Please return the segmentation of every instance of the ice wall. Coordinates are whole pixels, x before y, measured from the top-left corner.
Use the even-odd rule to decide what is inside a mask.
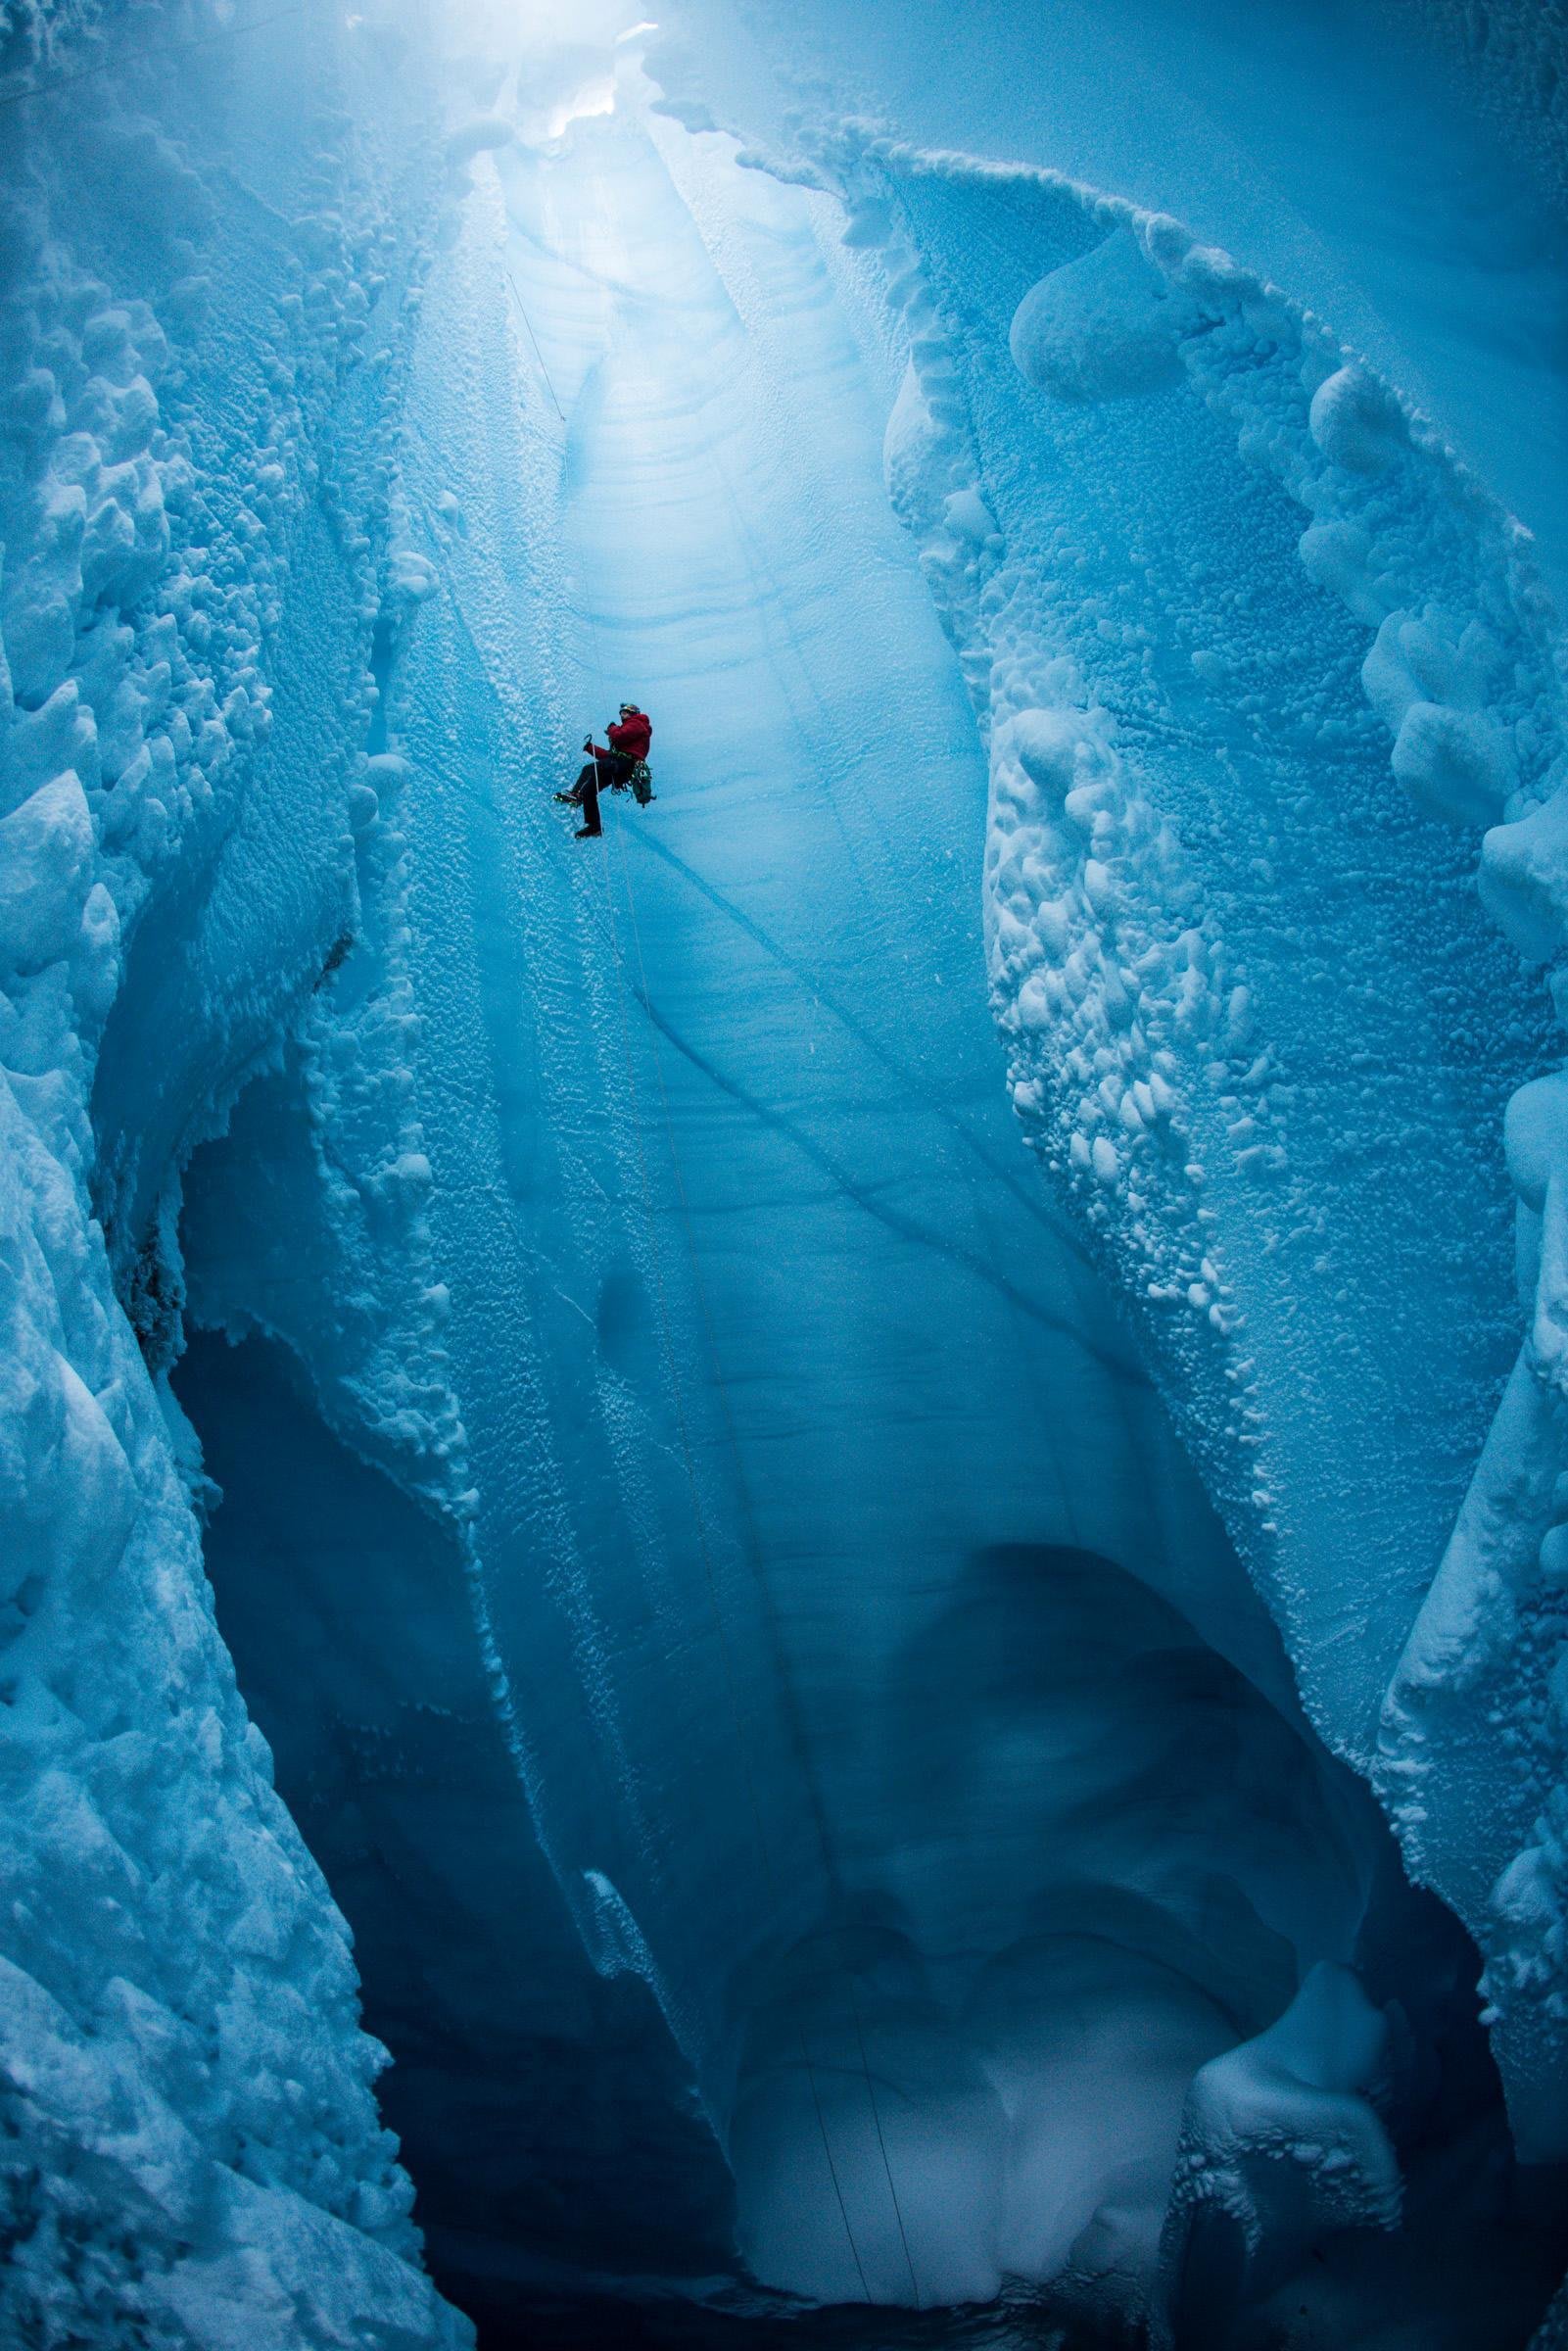
[[[842,189],[911,330],[913,361],[888,433],[888,474],[970,672],[994,769],[987,885],[993,987],[1022,1119],[1107,1238],[1300,1669],[1310,1708],[1339,1750],[1375,1771],[1417,1868],[1460,1907],[1487,1949],[1491,2010],[1522,2143],[1543,2157],[1561,2151],[1562,1721],[1554,1691],[1562,1629],[1554,1494],[1562,1463],[1554,1246],[1555,1049],[1517,962],[1550,964],[1562,940],[1554,844],[1563,771],[1561,626],[1541,572],[1558,573],[1565,501],[1533,416],[1563,409],[1550,341],[1472,354],[1465,387],[1446,329],[1471,283],[1478,196],[1507,176],[1450,96],[1340,22],[1304,43],[1284,11],[1243,25],[1220,9],[1177,28],[1135,7],[1089,25],[1071,7],[1051,12],[1054,76],[1038,107],[1006,104],[1032,54],[1001,11],[938,77],[922,71],[943,14],[912,8],[898,45],[864,21],[822,16],[762,68],[674,48],[669,78],[759,139],[758,160]],[[1333,85],[1381,134],[1353,180],[1363,222],[1345,237],[1346,184],[1292,113],[1257,110],[1288,38],[1300,88]],[[1499,282],[1539,284],[1544,322],[1562,315],[1561,235],[1547,201],[1487,213]],[[1461,1509],[1515,1323],[1501,1218],[1513,1210],[1529,1333]],[[1157,209],[1138,212],[1019,160],[1046,148],[1115,176]],[[1485,72],[1519,98],[1521,59],[1549,49],[1549,24],[1511,20]],[[1287,292],[1174,223],[1179,208],[1283,282]],[[1457,444],[1538,526],[1534,544],[1454,453]],[[1436,412],[1422,416],[1338,339],[1349,334]],[[1418,172],[1378,211],[1379,154]],[[1224,187],[1216,166],[1232,145],[1253,150],[1248,183]],[[1112,55],[1126,76],[1098,101],[1085,79]],[[1204,111],[1173,126],[1165,75]],[[1510,464],[1493,437],[1508,414],[1520,456]],[[1508,1107],[1506,1192],[1496,1139]],[[846,86],[870,120],[843,121]]]
[[[1535,205],[1477,148],[1500,231],[1489,273],[1445,196],[1414,272],[1400,210],[1448,185],[1453,152],[1391,102],[1388,71],[1278,20],[1129,5],[1108,10],[942,10],[687,12],[656,47],[625,23],[356,16],[6,16],[3,865],[13,1592],[4,1691],[15,1837],[11,2327],[186,2343],[464,2340],[418,2268],[407,2183],[375,2114],[342,1901],[441,2279],[500,2325],[549,2295],[942,2303],[1024,2278],[1082,2319],[1195,2343],[1309,2314],[1334,2340],[1519,2345],[1561,2264],[1549,2196],[1519,2192],[1453,1920],[1406,1885],[1360,1773],[1374,1772],[1412,1860],[1478,1936],[1520,2144],[1554,2151],[1560,2013],[1557,1656],[1559,1085],[1540,992],[1507,945],[1556,950],[1557,626],[1507,499],[1560,564],[1560,446],[1538,419],[1561,273]],[[655,707],[660,800],[579,850],[546,796],[620,691]],[[1359,100],[1353,150],[1392,216],[1306,167],[1279,90]],[[1501,1118],[1507,1138],[1534,1330],[1518,1368]],[[1464,833],[1489,825],[1483,912]]]
[[[559,2000],[576,1945],[648,2002],[613,2069],[653,2085],[674,2051],[736,2184],[742,2247],[763,2278],[820,2296],[934,2300],[1066,2272],[1087,2307],[1119,2308],[1163,2266],[1174,2326],[1208,2322],[1202,2183],[1272,2252],[1256,2290],[1286,2293],[1308,2244],[1394,2219],[1386,2106],[1412,2184],[1408,2220],[1378,2292],[1399,2308],[1401,2262],[1426,2265],[1456,2337],[1529,2323],[1497,2305],[1495,2254],[1464,2260],[1492,2308],[1457,2295],[1430,2225],[1419,2097],[1386,2088],[1386,2034],[1331,1972],[1283,2034],[1210,2086],[1204,2069],[1266,2027],[1312,1956],[1298,1907],[1337,1841],[1303,1815],[1281,1884],[1248,1810],[1220,1811],[1208,1750],[1182,1807],[1213,1832],[1173,1842],[1156,1894],[1138,1785],[1170,1779],[1198,1688],[1235,1730],[1244,1784],[1266,1781],[1279,1685],[1229,1559],[1127,1373],[1104,1297],[1060,1226],[1018,1217],[974,997],[944,992],[979,945],[964,858],[978,855],[985,784],[963,690],[991,683],[977,638],[954,670],[882,500],[884,458],[949,619],[1007,539],[953,428],[963,393],[913,270],[884,269],[904,161],[928,239],[989,252],[971,347],[995,356],[994,462],[1018,467],[1026,528],[1046,515],[1009,326],[1050,250],[1039,183],[986,173],[875,152],[832,203],[736,172],[727,143],[663,127],[628,61],[608,119],[602,66],[557,84],[564,140],[497,142],[477,163],[411,377],[408,500],[435,587],[384,677],[386,725],[408,782],[410,968],[450,1353],[474,1481],[473,1577],[519,1776],[563,1903],[528,1918],[522,1979]],[[1332,1414],[1371,1462],[1345,1505],[1410,1555],[1440,1540],[1468,1466],[1445,1422],[1467,1412],[1473,1448],[1506,1342],[1505,1300],[1457,1348],[1418,1463],[1349,1374]],[[654,706],[677,786],[645,832],[612,832],[606,869],[563,862],[545,793],[573,761],[564,712],[627,677]],[[1187,474],[1143,419],[1064,475],[1074,525],[1114,496],[1203,500],[1274,535],[1259,600],[1300,580],[1290,504],[1237,498],[1232,439],[1203,430]],[[248,1244],[258,1170],[278,1158],[277,1102],[202,1169],[189,1239],[200,1314],[283,1328]],[[1508,1084],[1477,1049],[1451,1073],[1457,1107],[1420,1236],[1440,1212],[1454,1255],[1504,1244],[1495,1159],[1466,1140]],[[625,2101],[591,2045],[528,2052],[539,2137],[518,2159],[509,2259],[523,2280],[570,2079]],[[1121,366],[1147,394],[1180,379],[1158,326],[1140,337],[1138,254],[1080,303],[1113,348],[1079,352],[1079,394]],[[1387,755],[1361,712],[1350,634],[1310,605],[1303,675],[1337,664],[1350,806],[1378,786]],[[1433,953],[1508,971],[1442,850],[1420,870],[1451,927]],[[1265,2149],[1319,2097],[1336,2133],[1276,2202]],[[1295,1594],[1320,1627],[1350,1606],[1327,1521]],[[1365,1956],[1363,1890],[1334,1932],[1384,1991],[1410,1967],[1411,1925],[1371,1935],[1406,1955],[1381,1978]],[[659,2253],[690,2285],[703,2199],[695,2192]],[[1192,1902],[1224,1875],[1225,1991]],[[1381,1691],[1370,1639],[1359,1682],[1321,1676],[1348,1720]],[[1282,1387],[1321,1378],[1335,1335],[1280,1355]],[[1334,862],[1298,777],[1304,872]],[[1221,1487],[1248,1452],[1216,1415],[1209,1463]],[[1391,959],[1378,933],[1356,942],[1371,1001]],[[1096,1656],[1095,1696],[1053,1675],[1057,1655]],[[1385,1312],[1412,1315],[1403,1262],[1380,1271]],[[897,748],[866,720],[867,647]],[[1160,2225],[1182,2132],[1192,2194]],[[1039,1457],[1009,1437],[1048,1395]],[[1391,1026],[1439,982],[1424,967],[1405,980]],[[1409,876],[1405,835],[1378,874],[1390,897]],[[1117,638],[1105,602],[1077,595],[1098,644]],[[1150,1610],[1149,1586],[1192,1613],[1182,1632]],[[1364,1874],[1379,1850],[1362,1814],[1350,1837]],[[929,1787],[968,1791],[962,1828]],[[1069,190],[1062,234],[1090,245]],[[1342,2303],[1369,2327],[1364,2278]]]
[[[879,479],[887,360],[859,342],[837,261],[841,215],[643,114],[632,60],[614,118],[584,117],[559,154],[503,149],[477,182],[414,395],[423,452],[410,465],[444,575],[401,664],[389,709],[427,791],[413,913],[434,1158],[442,1261],[452,1269],[451,1352],[477,1465],[477,1557],[547,1848],[597,1964],[644,1976],[735,2175],[742,2249],[763,2279],[825,2299],[946,2302],[1062,2268],[1117,2177],[1124,2208],[1093,2257],[1102,2273],[1146,2264],[1185,2081],[1228,2001],[1273,2006],[1275,1937],[1354,1942],[1361,1896],[1340,1883],[1335,1805],[1300,1753],[1305,1905],[1280,1878],[1267,1827],[1174,1841],[1153,1868],[1138,1793],[1196,1732],[1205,1673],[1249,1758],[1293,1736],[1204,1643],[1289,1703],[1227,1555],[1079,1252],[1014,1179],[982,1003],[975,873],[986,786],[968,702]],[[644,824],[567,863],[546,793],[573,756],[563,715],[622,677],[658,712],[662,795]],[[1053,1659],[1090,1655],[1095,1589],[1122,1592],[1114,1661],[1060,1684]],[[476,410],[448,358],[482,336],[495,396]],[[1235,1961],[1208,1954],[1196,1919],[1207,1900],[1234,1908]],[[1096,1850],[1073,1822],[1121,1804],[1141,1827]],[[1008,1625],[1054,1607],[1007,1672]],[[1363,1821],[1350,1830],[1352,1884],[1374,1863]],[[1136,2038],[1149,2055],[1135,2091],[1118,2053]],[[1099,2054],[1073,2052],[1069,2014]]]
[[[300,1009],[340,933],[357,925],[350,785],[368,715],[366,653],[391,535],[383,485],[385,379],[351,367],[377,316],[391,175],[333,111],[355,74],[331,24],[214,46],[207,11],[152,23],[8,9],[0,23],[3,600],[0,614],[0,962],[3,984],[3,1584],[5,2270],[0,2327],[13,2342],[457,2343],[469,2337],[421,2274],[407,2184],[373,2099],[384,2052],[361,2032],[346,1924],[272,1786],[269,1754],[239,1700],[203,1570],[188,1430],[164,1382],[179,1322],[172,1189],[181,1158]],[[396,340],[400,284],[379,316]]]
[[[1536,173],[1560,207],[1568,192],[1568,91],[1562,78],[1562,60],[1568,48],[1568,22],[1556,0],[1543,0],[1536,6],[1492,5],[1490,0],[1472,0],[1464,7],[1443,0],[1434,6],[1409,5],[1406,0],[1390,0],[1390,15],[1403,36],[1433,46],[1469,106],[1485,111],[1497,137]]]

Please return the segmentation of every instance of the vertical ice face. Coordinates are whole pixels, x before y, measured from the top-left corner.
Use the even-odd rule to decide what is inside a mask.
[[[163,1376],[178,1343],[177,1168],[198,1133],[219,1122],[252,1058],[271,1052],[356,909],[349,784],[365,727],[364,617],[389,531],[372,485],[386,450],[372,375],[353,370],[383,243],[375,173],[340,131],[280,136],[281,41],[257,34],[247,69],[201,13],[169,31],[204,36],[171,73],[142,24],[12,10],[4,18],[0,264],[0,532],[5,548],[0,667],[0,1752],[5,1785],[3,2048],[5,2265],[0,2331],[19,2341],[457,2344],[470,2336],[421,2274],[407,2183],[373,2098],[385,2052],[362,2033],[346,1925],[281,1801],[214,1623],[188,1489],[198,1465]],[[353,72],[318,30],[300,83],[314,108]]]
[[[996,43],[939,78],[887,62],[894,125],[939,134],[922,146],[845,123],[830,101],[780,118],[721,56],[704,83],[847,198],[910,328],[911,366],[888,427],[888,476],[964,656],[993,757],[987,909],[994,987],[1022,1116],[1111,1245],[1167,1361],[1174,1392],[1331,1740],[1377,1776],[1416,1867],[1462,1908],[1488,1952],[1487,1986],[1522,2145],[1544,2158],[1557,2146],[1562,2052],[1553,1923],[1561,1916],[1557,1381],[1553,1080],[1526,1084],[1510,1107],[1506,1176],[1495,1143],[1509,1091],[1550,1064],[1546,1009],[1512,960],[1550,961],[1561,934],[1556,833],[1562,767],[1560,626],[1529,543],[1435,428],[1256,273],[1175,225],[995,155],[999,75],[1027,69],[1019,34],[996,18]],[[1255,131],[1288,203],[1224,192],[1178,133],[1156,147],[1167,187],[1353,318],[1369,291],[1383,313],[1368,339],[1540,525],[1542,564],[1560,577],[1562,504],[1548,449],[1526,482],[1487,435],[1507,414],[1523,447],[1531,390],[1555,363],[1527,328],[1528,373],[1475,352],[1493,428],[1408,305],[1418,284],[1434,318],[1458,308],[1473,264],[1475,189],[1496,188],[1495,233],[1520,282],[1539,270],[1540,317],[1560,315],[1562,285],[1547,215],[1415,68],[1407,98],[1373,41],[1345,63],[1342,91],[1387,127],[1387,156],[1418,155],[1429,254],[1361,229],[1336,255],[1302,251],[1301,225],[1339,226],[1343,201],[1320,158],[1275,152],[1289,124]],[[1278,31],[1215,22],[1174,34],[1174,81],[1212,70],[1220,146],[1237,135]],[[1505,1267],[1515,1201],[1531,1333],[1457,1521],[1517,1332]],[[1116,156],[1126,119],[1082,101],[1072,121],[1078,155]],[[1099,40],[1070,6],[1053,13],[1067,87]],[[843,73],[880,37],[823,22],[811,35]],[[1465,205],[1443,198],[1443,158],[1463,149]],[[943,12],[913,7],[904,21],[929,33]]]
[[[509,1940],[528,2008],[514,2061],[531,2069],[529,2140],[488,2201],[521,2265],[558,2149],[598,2179],[609,2157],[563,2113],[585,2082],[641,2101],[672,2057],[694,2081],[710,2152],[655,2124],[655,2165],[689,2167],[656,2264],[695,2271],[719,2201],[700,2183],[721,2155],[734,2175],[740,2243],[764,2279],[825,2297],[935,2300],[1065,2273],[1089,2308],[1138,2298],[1157,2264],[1167,2182],[1194,2075],[1274,2022],[1314,1957],[1354,1955],[1387,2000],[1417,1936],[1371,1815],[1302,1731],[1270,1638],[1070,1235],[1016,1181],[981,1006],[974,876],[987,786],[970,712],[993,666],[974,642],[955,671],[882,498],[883,423],[904,355],[828,203],[736,171],[727,146],[640,121],[632,82],[615,117],[582,117],[559,149],[488,148],[448,264],[431,281],[410,390],[409,511],[439,581],[386,678],[390,734],[407,773],[409,967],[449,1363],[462,1405],[474,1603],[513,1766],[558,1891]],[[920,272],[903,278],[914,361],[884,456],[896,504],[933,481],[940,525],[924,552],[943,600],[982,597],[1005,541],[1001,496],[962,461],[963,373],[922,309]],[[629,690],[654,709],[661,800],[566,863],[546,792],[576,764],[573,726]],[[1176,362],[1130,362],[1114,304],[1159,282],[1137,248],[1034,327],[1090,332],[1078,402],[1156,396]],[[261,1156],[239,1134],[203,1168],[198,1301],[274,1328],[245,1250],[224,1245]],[[1110,734],[1031,703],[1006,741],[1064,795],[1115,768]],[[1405,2046],[1391,2075],[1335,2090],[1370,2147],[1392,2116],[1424,2212],[1421,2061]],[[602,2048],[544,2046],[578,1948],[625,1998]],[[856,190],[852,251],[886,240],[903,191]],[[1210,2308],[1175,2231],[1165,2290],[1188,2328]],[[1225,1302],[1197,1257],[1180,1300],[1222,1342]],[[1026,381],[1006,350],[1017,295],[997,271],[999,400]],[[1251,2296],[1292,2276],[1294,2237],[1275,2218]],[[235,1627],[258,1703],[273,1642]],[[602,2224],[597,2258],[627,2260],[624,2209]],[[1307,2208],[1309,2238],[1353,2209],[1328,2194]],[[1279,1833],[1251,1791],[1293,1790]],[[343,1571],[291,1536],[329,1594]],[[444,2258],[474,2259],[438,2215]]]
[[[743,2241],[765,2278],[832,2298],[943,2299],[992,2290],[1003,2268],[1056,2267],[1095,2206],[1096,2155],[1049,2228],[1024,2215],[1001,2084],[1062,2063],[1034,2026],[1084,1942],[1123,1942],[1148,2032],[1172,2043],[1109,2163],[1160,2170],[1185,2080],[1216,2013],[1183,1859],[1158,1891],[1073,1840],[1049,1744],[1120,1743],[1081,1694],[1052,1734],[1051,1659],[1127,1570],[1125,1666],[1167,1642],[1203,1657],[1204,1637],[1164,1618],[1150,1585],[1198,1616],[1210,1638],[1288,1708],[1285,1675],[1081,1254],[1013,1168],[983,1004],[975,873],[986,786],[968,707],[880,486],[880,405],[834,277],[835,213],[636,118],[580,126],[559,156],[502,155],[428,320],[414,408],[443,470],[409,485],[434,518],[440,481],[460,467],[462,530],[441,529],[446,575],[400,668],[394,720],[426,792],[412,905],[440,1254],[454,1300],[448,1338],[476,1470],[476,1564],[546,1850],[597,1964],[641,1973],[736,2173]],[[546,789],[574,764],[562,707],[592,711],[626,689],[655,711],[656,809],[566,862]],[[1007,1620],[1054,1571],[1065,1622],[1037,1630],[1009,1688]],[[447,358],[477,330],[499,340],[496,393],[476,414]],[[1130,1727],[1124,1756],[1069,1775],[1075,1802],[1147,1767]],[[1262,1869],[1235,1900],[1290,1941]],[[1025,2156],[1039,2176],[1073,2163],[1048,2136]],[[1356,1914],[1355,1867],[1316,1922]]]
[[[425,2279],[355,1994],[399,2060],[385,2088],[443,2284],[497,2325],[563,2291],[943,2305],[1023,2279],[1089,2327],[1148,2319],[1184,2346],[1298,2324],[1371,2346],[1418,2318],[1435,2351],[1522,2344],[1554,2276],[1553,2230],[1481,2193],[1511,2172],[1463,1934],[1405,1881],[1362,1772],[1374,1761],[1412,1856],[1483,1941],[1517,2131],[1539,2152],[1553,2129],[1560,1109],[1538,1004],[1496,929],[1540,957],[1557,940],[1555,626],[1515,532],[1395,396],[1262,282],[1164,220],[1023,169],[885,137],[857,118],[915,89],[974,148],[971,75],[1039,72],[1020,18],[986,8],[995,56],[901,57],[898,14],[800,27],[789,120],[759,76],[770,18],[717,22],[704,72],[628,22],[418,24],[376,7],[347,20],[200,21],[166,58],[8,20],[23,132],[6,174],[0,876],[8,1331],[3,1752],[16,1805],[5,1962],[14,2329],[141,2330],[160,2343],[464,2340]],[[623,694],[652,710],[658,800],[581,844],[549,798]],[[1506,1136],[1532,1338],[1481,1452],[1516,1334],[1500,1121]],[[1073,33],[1153,86],[1134,5]],[[91,122],[38,86],[69,70],[106,97]],[[1482,909],[1461,829],[1490,826]],[[768,144],[741,157],[707,107]],[[1092,136],[1123,135],[1117,84]]]

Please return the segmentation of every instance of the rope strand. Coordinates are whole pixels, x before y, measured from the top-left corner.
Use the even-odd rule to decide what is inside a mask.
[[[305,14],[309,0],[293,0],[293,4],[241,24],[217,27],[207,33],[195,35],[184,41],[137,51],[137,59],[176,57]],[[56,91],[112,71],[125,61],[114,55],[73,72],[58,75],[45,82],[0,96],[0,109],[50,96]]]
[[[741,1754],[758,1852],[776,1914],[783,1916],[782,1893],[764,1824],[749,1742],[744,1731],[738,1682],[723,1613],[697,1479],[672,1329],[642,1131],[642,1119],[622,991],[617,988],[616,999],[664,1351],[707,1592],[719,1643],[737,1748]],[[651,1015],[644,959],[630,868],[623,849],[617,855],[638,963],[638,995],[652,1032],[651,1047],[665,1132],[692,1281],[749,1538],[743,1548],[760,1595],[767,1607],[759,1536],[697,1255],[693,1225],[665,1084],[657,1026]],[[879,2152],[917,2310],[924,2306],[872,2075],[852,1974],[845,1972],[858,2052]],[[827,2165],[864,2299],[873,2300],[831,2144],[817,2073],[807,2046],[803,2022],[797,2020],[797,2037]],[[509,264],[503,271],[551,404],[564,429],[569,427],[535,330]],[[603,701],[604,670],[596,615],[586,596],[581,603],[591,636],[595,686]],[[606,857],[605,903],[612,953],[618,977],[626,978]],[[815,1801],[812,1805],[830,1883],[833,1877],[825,1822]]]
[[[629,862],[623,848],[618,860],[626,892],[639,970],[639,997],[652,1032],[652,1050],[671,1163],[676,1184],[693,1284],[706,1336],[712,1373],[732,1450],[737,1488],[748,1526],[754,1577],[761,1583],[760,1542],[728,1393],[718,1356],[716,1335],[699,1269],[694,1233],[663,1074],[658,1026],[652,1013]],[[861,2064],[882,2164],[917,2309],[924,2305],[887,2147],[865,2042],[861,2014],[852,1972],[846,1968],[843,1975],[849,1995]],[[819,1834],[826,1840],[825,1824],[819,1820]]]
[[[782,1912],[781,1890],[763,1818],[750,1745],[744,1734],[738,1680],[718,1593],[718,1584],[701,1502],[668,1308],[646,1156],[642,1141],[642,1123],[622,989],[616,989],[616,998],[650,1248],[653,1260],[662,1339],[707,1592],[723,1662],[725,1679],[762,1869],[775,1914]],[[803,2022],[797,2020],[796,2032],[828,2169],[864,2298],[871,2305],[872,2297],[829,2136],[816,2070],[807,2048]],[[605,866],[605,902],[613,957],[619,977],[624,973],[608,870]]]

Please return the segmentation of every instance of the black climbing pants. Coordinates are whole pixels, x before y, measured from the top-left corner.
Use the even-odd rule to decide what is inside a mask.
[[[626,754],[614,752],[584,765],[569,797],[583,808],[586,830],[596,835],[602,830],[598,806],[598,795],[601,789],[624,788],[630,781],[637,762]]]

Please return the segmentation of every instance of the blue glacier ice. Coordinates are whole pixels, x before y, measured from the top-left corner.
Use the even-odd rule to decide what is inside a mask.
[[[1568,914],[1563,593],[1568,583],[1568,29],[1554,5],[1117,0],[685,0],[657,25],[612,4],[0,5],[0,1496],[2,2333],[22,2345],[239,2346],[1036,2342],[1223,2351],[1557,2351],[1568,2321],[1568,1176],[1560,980]],[[652,712],[654,803],[607,796],[601,840],[552,799],[623,696]]]

